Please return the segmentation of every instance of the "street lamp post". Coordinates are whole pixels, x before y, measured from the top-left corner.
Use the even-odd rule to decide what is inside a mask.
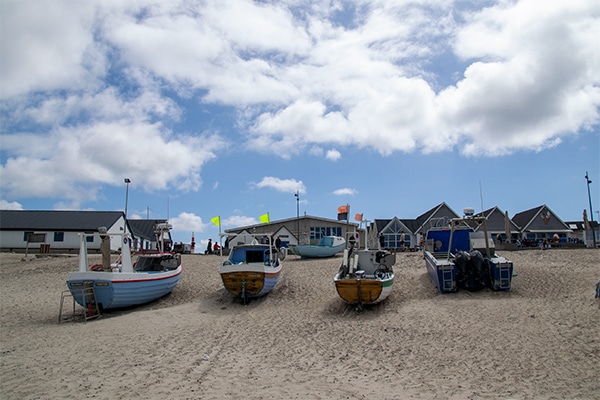
[[[590,220],[591,218],[590,224],[592,229],[593,247],[596,248],[595,228],[594,227],[593,220],[592,199],[591,201],[590,185],[592,182],[589,178],[588,173],[586,170],[585,180],[586,178],[589,203],[590,211]]]
[[[297,237],[298,245],[300,244],[299,241],[300,241],[299,232],[299,192],[297,189],[297,192],[293,195],[296,197],[297,205]]]
[[[131,182],[132,181],[128,178],[125,178],[124,181],[126,184],[126,194],[125,211],[125,219],[127,219],[128,205],[128,191],[129,185]]]

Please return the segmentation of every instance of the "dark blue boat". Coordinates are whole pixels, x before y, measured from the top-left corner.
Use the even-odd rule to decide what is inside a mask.
[[[428,272],[431,278],[441,293],[455,292],[459,289],[464,289],[472,291],[488,288],[499,291],[510,291],[513,272],[513,263],[507,259],[496,254],[494,243],[489,237],[485,228],[485,217],[477,217],[469,216],[462,218],[456,218],[449,220],[447,224],[438,224],[430,229],[427,233],[424,255]],[[472,226],[482,224],[484,232],[475,232]]]

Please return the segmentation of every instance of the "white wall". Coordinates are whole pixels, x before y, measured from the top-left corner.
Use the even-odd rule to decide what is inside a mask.
[[[33,231],[37,234],[45,234],[45,239],[44,243],[29,243],[28,251],[39,251],[40,244],[49,244],[51,251],[61,250],[79,252],[80,240],[79,232],[64,232],[63,241],[54,241],[54,231]],[[18,251],[24,251],[27,246],[25,235],[25,231],[4,231],[0,230],[0,248],[5,251],[13,250]],[[107,229],[108,233],[119,233],[123,232],[123,219],[121,218],[111,227]],[[95,235],[92,242],[87,243],[88,250],[92,251],[99,250],[101,245],[101,241],[99,236]],[[120,236],[113,236],[111,239],[111,250],[116,251],[121,248],[122,240]]]

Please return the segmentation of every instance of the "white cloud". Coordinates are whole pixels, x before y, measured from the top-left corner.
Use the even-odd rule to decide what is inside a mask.
[[[312,146],[308,151],[308,153],[314,156],[321,156],[324,154],[324,150],[322,147],[318,146]]]
[[[343,24],[331,18],[345,3],[337,1],[308,5],[292,2],[255,2],[248,0],[169,2],[158,1],[120,2],[29,1],[4,1],[0,21],[0,47],[0,111],[3,154],[1,195],[7,198],[50,196],[63,199],[60,206],[77,205],[98,197],[103,185],[120,185],[125,170],[134,184],[148,191],[172,188],[191,192],[202,186],[202,167],[220,154],[228,140],[245,148],[289,158],[307,151],[336,161],[347,147],[369,148],[381,153],[459,151],[467,155],[500,156],[521,150],[539,150],[557,145],[566,137],[597,126],[600,120],[600,29],[596,16],[600,14],[600,3],[581,0],[549,2],[542,7],[533,1],[486,2],[490,7],[441,1],[413,2],[362,1],[356,8],[359,12]],[[236,133],[218,134],[201,129],[181,132],[174,127],[198,110],[182,106],[194,99],[204,105],[232,107],[237,111]],[[256,187],[305,193],[303,181],[265,177]],[[447,63],[459,66],[446,72]]]
[[[169,221],[173,228],[173,232],[188,232],[201,233],[205,231],[207,224],[203,223],[202,218],[198,216],[193,213],[184,212],[175,217],[170,219]]]
[[[348,188],[342,188],[335,190],[332,194],[340,196],[345,195],[353,196],[359,193],[358,192],[356,189]]]
[[[221,146],[222,140],[215,136],[197,137],[181,135],[174,137],[159,124],[137,123],[133,121],[122,121],[118,123],[101,123],[84,126],[58,128],[48,135],[38,136],[28,142],[27,153],[21,156],[9,158],[0,170],[5,181],[4,190],[13,196],[61,196],[73,199],[95,199],[96,189],[100,184],[120,185],[125,174],[132,180],[132,184],[149,191],[172,187],[185,191],[195,191],[201,186],[200,170],[203,165],[215,157],[214,151]],[[18,151],[22,138],[8,136],[6,142],[10,150]],[[28,182],[24,186],[19,182]]]
[[[468,154],[507,154],[519,149],[538,149],[555,146],[562,136],[575,133],[599,121],[598,106],[600,102],[600,48],[596,45],[600,29],[592,16],[600,11],[600,6],[581,1],[553,3],[551,7],[538,7],[536,3],[523,1],[516,3],[505,3],[472,14],[466,24],[457,30],[456,52],[459,56],[475,61],[466,69],[464,77],[455,87],[449,87],[441,93],[438,100],[441,116],[455,132],[463,134],[467,143],[462,151]]]
[[[288,193],[294,193],[297,191],[301,194],[306,194],[306,188],[302,181],[298,181],[294,179],[282,179],[270,176],[266,176],[258,183],[256,185],[257,188],[272,188],[278,191]]]
[[[221,225],[224,227],[237,227],[258,224],[258,218],[244,216],[234,215],[221,220]]]
[[[35,2],[3,1],[0,16],[0,34],[4,39],[0,41],[0,75],[0,98],[7,98],[39,91],[60,90],[67,87],[71,89],[86,89],[97,86],[106,71],[106,58],[105,49],[94,40],[94,2]]]
[[[0,200],[0,210],[23,210],[23,208],[21,204],[17,202],[9,202],[5,200],[1,199]]]
[[[342,157],[340,152],[334,149],[327,151],[326,156],[327,159],[329,160],[336,161]]]

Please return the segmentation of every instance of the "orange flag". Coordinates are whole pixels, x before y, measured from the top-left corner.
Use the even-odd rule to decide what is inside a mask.
[[[348,220],[349,206],[350,205],[344,205],[346,206],[341,206],[337,208],[338,213],[337,220]]]

